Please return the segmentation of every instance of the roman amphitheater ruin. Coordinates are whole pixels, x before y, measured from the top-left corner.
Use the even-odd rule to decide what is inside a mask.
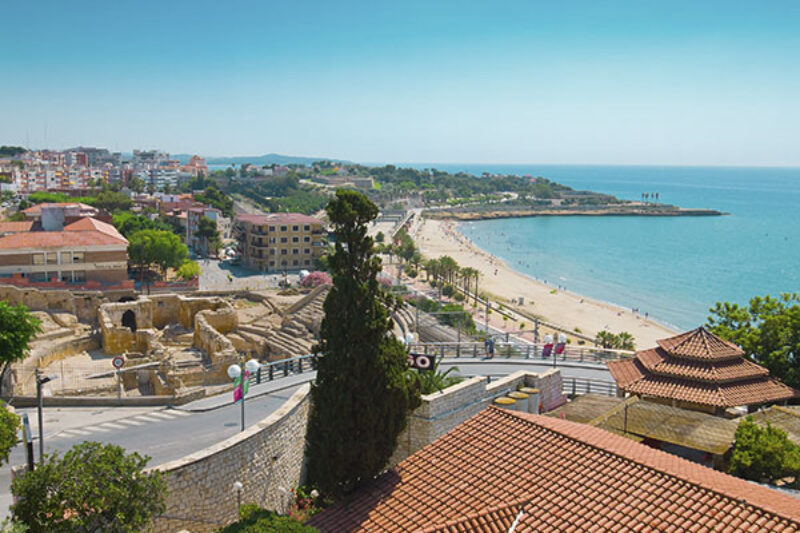
[[[322,305],[330,287],[322,286],[305,293],[250,292],[137,295],[133,292],[72,294],[66,291],[41,291],[0,285],[0,297],[12,304],[23,303],[42,321],[42,331],[31,345],[30,354],[25,360],[11,365],[2,380],[3,395],[9,397],[30,398],[36,395],[35,371],[59,377],[48,388],[48,395],[65,397],[98,396],[126,398],[147,396],[187,400],[217,393],[232,386],[226,372],[229,365],[247,358],[268,362],[311,353],[317,340],[323,313]],[[413,312],[403,307],[394,316],[396,334],[403,337],[413,331]],[[111,364],[116,355],[124,358],[124,367],[119,379]]]

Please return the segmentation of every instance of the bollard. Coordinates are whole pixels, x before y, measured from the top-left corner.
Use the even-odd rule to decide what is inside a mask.
[[[513,398],[516,402],[517,407],[518,405],[518,411],[525,412],[530,412],[529,401],[530,403],[530,397],[527,393],[520,391],[516,391],[508,393],[508,397]]]
[[[524,393],[528,395],[528,412],[534,414],[539,414],[540,392],[539,388],[526,387],[522,387],[519,392]]]
[[[516,402],[514,399],[507,397],[499,397],[494,400],[494,404],[498,407],[509,410],[517,410],[515,406]]]

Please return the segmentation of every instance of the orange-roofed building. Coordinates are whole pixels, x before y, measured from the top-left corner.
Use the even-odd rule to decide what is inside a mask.
[[[800,501],[789,495],[739,479],[591,426],[559,419],[489,407],[411,456],[346,499],[312,517],[308,523],[324,533],[371,532],[401,533],[511,532],[518,533],[604,531],[800,532]]]
[[[46,209],[41,211],[42,217],[38,222],[27,222],[30,226],[26,230],[9,232],[0,237],[0,283],[35,287],[41,284],[67,288],[85,286],[96,288],[117,287],[127,282],[127,248],[128,242],[112,225],[96,219],[85,217],[65,225],[63,214],[54,213],[51,218]]]
[[[722,414],[726,408],[759,405],[785,401],[800,396],[799,392],[770,377],[767,369],[745,359],[743,350],[701,327],[657,342],[657,347],[637,352],[633,359],[609,362],[609,369],[619,388],[628,393],[677,406]]]

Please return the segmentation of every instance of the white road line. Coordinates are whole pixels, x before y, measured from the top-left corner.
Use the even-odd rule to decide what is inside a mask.
[[[191,416],[192,413],[187,412],[178,410],[171,409],[167,413],[171,415],[186,416]]]
[[[111,429],[107,429],[100,426],[93,426],[91,427],[84,428],[84,429],[89,432],[99,432],[103,433],[111,431],[109,430]]]
[[[175,417],[171,415],[165,413],[159,412],[154,412],[149,414],[149,416],[153,416],[168,420],[174,419]]]
[[[130,419],[124,419],[122,420],[117,420],[116,422],[121,424],[125,424],[135,426],[141,426],[145,424],[142,422]]]
[[[70,430],[65,430],[63,431],[58,435],[63,436],[74,436],[79,435],[83,436],[92,434],[91,433],[91,432],[85,430],[79,429],[68,429]]]
[[[107,422],[100,425],[101,427],[115,429],[125,429],[125,426],[109,422]]]
[[[157,418],[153,418],[148,415],[140,415],[135,417],[136,420],[146,421],[147,422],[159,422],[162,420]]]

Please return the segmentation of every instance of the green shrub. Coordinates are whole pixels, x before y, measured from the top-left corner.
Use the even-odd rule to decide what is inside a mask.
[[[454,295],[455,291],[454,287],[452,285],[448,284],[442,288],[442,293],[444,296],[451,297]]]
[[[216,531],[219,533],[314,533],[319,531],[315,528],[307,526],[291,518],[279,515],[271,511],[265,510],[254,504],[247,504],[241,506],[239,510],[240,519],[236,522]]]

